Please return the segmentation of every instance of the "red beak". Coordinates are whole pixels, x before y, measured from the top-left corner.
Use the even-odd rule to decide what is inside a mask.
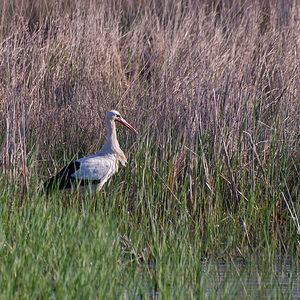
[[[122,118],[118,119],[115,120],[121,123],[121,124],[125,126],[132,131],[137,134],[138,134],[138,131],[137,131],[126,121]]]

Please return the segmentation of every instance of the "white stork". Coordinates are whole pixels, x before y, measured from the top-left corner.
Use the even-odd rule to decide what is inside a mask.
[[[118,171],[118,164],[120,161],[124,167],[127,161],[124,153],[120,148],[117,138],[115,120],[122,124],[135,133],[138,133],[130,124],[121,117],[119,111],[112,110],[107,113],[106,118],[108,132],[106,141],[99,152],[89,156],[81,158],[70,163],[54,176],[48,179],[44,184],[44,187],[48,193],[55,185],[60,189],[70,188],[74,183],[82,185],[91,184],[93,190],[97,189],[99,191],[111,176]]]

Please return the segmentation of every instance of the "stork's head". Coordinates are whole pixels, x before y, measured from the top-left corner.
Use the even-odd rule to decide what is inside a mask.
[[[106,116],[106,121],[108,122],[112,122],[117,121],[132,131],[137,134],[138,133],[127,121],[122,118],[119,112],[115,110],[112,110],[108,112]]]

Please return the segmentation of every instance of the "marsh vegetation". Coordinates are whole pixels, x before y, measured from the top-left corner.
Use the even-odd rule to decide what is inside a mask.
[[[296,1],[120,1],[41,1],[4,0],[0,4],[0,169],[0,269],[3,276],[0,284],[1,298],[44,298],[130,298],[134,295],[143,298],[223,298],[238,297],[241,293],[231,294],[232,284],[225,279],[216,291],[211,288],[211,279],[202,262],[229,261],[250,261],[259,256],[257,275],[272,273],[269,267],[277,257],[287,257],[295,270],[299,259],[299,127],[300,96],[299,83],[300,8]],[[92,201],[89,195],[77,195],[55,191],[48,197],[38,192],[42,181],[73,159],[94,153],[100,148],[105,138],[105,113],[116,108],[141,134],[137,137],[121,129],[117,132],[120,144],[127,154],[129,162]],[[291,280],[289,287],[284,293],[275,279],[268,297],[290,297],[296,281]],[[265,296],[262,280],[261,293],[255,296]],[[243,296],[252,297],[246,291]]]

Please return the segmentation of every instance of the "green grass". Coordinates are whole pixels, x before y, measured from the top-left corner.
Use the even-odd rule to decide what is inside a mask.
[[[193,164],[190,168],[191,152],[179,137],[176,144],[167,141],[163,147],[157,145],[155,134],[142,132],[138,138],[132,135],[127,143],[133,145],[128,155],[129,164],[111,179],[100,193],[75,195],[75,191],[53,191],[48,197],[38,191],[41,182],[39,165],[33,166],[37,155],[32,153],[27,168],[31,170],[27,190],[22,179],[10,185],[4,176],[1,182],[0,244],[1,270],[0,298],[39,298],[43,299],[106,298],[117,299],[150,298],[156,295],[162,299],[240,299],[261,297],[284,299],[292,298],[293,292],[297,287],[296,273],[291,273],[292,279],[287,283],[273,268],[279,268],[281,262],[276,264],[277,257],[288,257],[290,266],[296,266],[298,238],[291,215],[279,193],[266,184],[257,182],[254,187],[249,188],[253,174],[246,174],[235,178],[236,185],[241,187],[238,200],[228,196],[231,190],[229,181],[213,174],[225,172],[222,158],[215,160],[210,181],[213,192],[206,185],[206,176],[201,157],[207,146],[196,133]],[[269,161],[270,165],[274,164],[282,173],[286,162],[284,156],[275,162]],[[68,157],[68,153],[53,158],[58,164],[63,164],[59,157]],[[232,159],[231,166],[242,160],[237,153],[237,158]],[[171,129],[168,134],[170,141],[176,138]],[[299,201],[294,201],[295,211],[300,211]],[[255,282],[255,289],[248,281]],[[120,143],[125,143],[121,135]]]
[[[102,298],[115,299],[152,298],[155,294],[161,299],[224,299],[262,297],[284,299],[291,297],[293,289],[298,288],[295,270],[296,258],[291,258],[286,262],[291,266],[290,277],[288,283],[282,261],[276,262],[278,256],[269,257],[266,252],[260,250],[258,254],[248,255],[245,260],[234,258],[223,260],[212,257],[208,259],[204,252],[217,253],[221,254],[235,242],[227,238],[221,245],[215,246],[225,235],[217,226],[207,225],[209,231],[205,234],[201,233],[201,227],[197,224],[182,210],[172,223],[169,218],[165,225],[157,215],[154,203],[149,198],[149,203],[140,203],[133,208],[129,208],[127,196],[121,197],[114,189],[119,186],[115,183],[105,194],[96,195],[95,203],[91,201],[90,194],[73,202],[73,195],[55,194],[47,199],[42,195],[33,193],[19,206],[13,204],[3,194],[1,198],[0,229],[0,255],[1,259],[0,270],[1,274],[0,295],[2,299],[22,298],[57,299]],[[229,231],[236,225],[234,221]],[[212,244],[216,249],[212,251]]]

